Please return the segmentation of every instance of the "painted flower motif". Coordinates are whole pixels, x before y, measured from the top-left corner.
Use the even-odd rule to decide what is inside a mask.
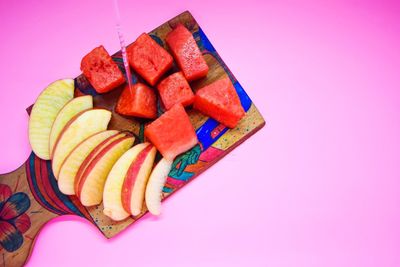
[[[4,184],[0,184],[0,249],[4,248],[6,251],[11,252],[15,251],[20,248],[23,243],[23,234],[30,228],[31,224],[29,216],[25,213],[30,206],[30,200],[28,196],[22,192],[18,192],[12,195],[12,191],[9,186]]]

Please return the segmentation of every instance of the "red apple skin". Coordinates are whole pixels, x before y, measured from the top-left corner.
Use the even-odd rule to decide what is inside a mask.
[[[144,162],[145,161],[147,156],[150,152],[154,146],[150,144],[142,150],[138,155],[129,168],[122,187],[122,194],[121,194],[123,209],[124,207],[125,211],[131,214],[131,204],[130,206],[132,193],[136,180],[136,179]]]
[[[123,137],[122,133],[118,133],[116,134],[111,136],[102,142],[95,148],[89,154],[82,163],[76,175],[75,182],[74,181],[75,194],[78,195],[78,188],[79,182],[83,174],[87,167],[96,155],[105,147],[107,143],[109,143],[111,139],[115,138],[119,135],[121,135],[121,137]]]
[[[116,139],[112,142],[102,149],[89,164],[83,173],[80,180],[79,179],[77,195],[80,198],[83,186],[84,186],[87,177],[91,170],[94,168],[98,161],[116,145],[121,142],[127,139],[132,138],[132,136],[127,136]]]
[[[85,177],[87,173],[91,170],[95,164],[101,157],[105,153],[106,153],[105,149],[107,148],[110,149],[109,145],[111,144],[115,144],[116,141],[122,141],[120,140],[127,137],[131,137],[131,135],[127,136],[126,132],[122,133],[118,133],[108,138],[98,145],[86,158],[83,162],[78,171],[76,177],[74,186],[75,188],[75,192],[78,197],[80,197],[81,188],[84,183]],[[114,141],[110,142],[111,139],[115,139]],[[96,158],[96,162],[92,163]]]

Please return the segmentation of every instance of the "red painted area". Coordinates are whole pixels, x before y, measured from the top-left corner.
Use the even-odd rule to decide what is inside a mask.
[[[42,193],[49,202],[53,203],[55,207],[62,211],[66,213],[71,213],[70,209],[60,200],[54,191],[49,179],[55,179],[51,177],[50,178],[47,168],[48,166],[46,161],[38,159],[40,162],[41,166],[41,170],[40,177],[37,177],[37,180],[41,180],[42,183],[45,189],[44,193],[43,191]]]
[[[221,124],[219,124],[211,133],[211,135],[210,133],[212,139],[216,139],[214,138],[219,135],[221,131],[225,129],[226,127],[225,125]]]
[[[211,146],[207,150],[203,151],[200,155],[199,160],[207,162],[210,162],[217,158],[224,153],[224,150],[219,149]]]

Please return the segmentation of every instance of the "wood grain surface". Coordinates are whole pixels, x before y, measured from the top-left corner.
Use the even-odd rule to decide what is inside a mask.
[[[0,175],[0,245],[2,256],[3,266],[22,266],[26,261],[32,249],[35,238],[43,226],[54,217],[71,214],[83,217],[94,223],[107,238],[111,238],[136,221],[146,213],[146,208],[138,217],[132,217],[120,222],[115,222],[104,215],[102,205],[87,208],[82,206],[76,197],[63,195],[58,189],[56,181],[52,173],[50,162],[39,159],[32,153],[23,165],[11,173]],[[191,83],[193,91],[227,75],[235,86],[243,106],[246,111],[246,115],[235,129],[228,129],[224,126],[192,109],[187,110],[199,139],[199,144],[189,151],[177,157],[163,190],[163,199],[168,197],[219,160],[265,125],[264,119],[234,76],[220,57],[206,36],[190,13],[186,11],[165,23],[149,33],[158,43],[168,50],[164,40],[166,36],[176,24],[183,23],[193,34],[210,68],[209,73],[206,78]],[[94,96],[94,107],[106,107],[114,113],[109,126],[110,129],[127,130],[131,131],[138,136],[138,141],[143,142],[143,128],[148,121],[119,115],[113,110],[123,87],[101,95],[97,94],[82,74],[75,79],[75,95],[90,94]],[[125,74],[121,54],[117,52],[112,57]],[[164,111],[161,103],[157,103],[159,115]],[[134,82],[142,80],[133,72],[132,77]],[[177,71],[176,65],[166,75]]]

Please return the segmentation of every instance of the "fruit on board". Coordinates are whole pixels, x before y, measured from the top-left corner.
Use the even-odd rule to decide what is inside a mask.
[[[156,94],[153,89],[149,88],[145,84],[141,83],[137,83],[132,86],[130,91],[129,86],[130,85],[126,85],[121,94],[118,100],[116,107],[116,112],[122,115],[133,116],[137,117],[153,119],[157,117],[157,98]]]
[[[104,208],[103,213],[110,218],[116,221],[120,221],[130,216],[130,214],[124,209],[121,198],[124,181],[129,168],[136,158],[141,151],[149,145],[146,143],[141,143],[131,148],[120,157],[114,165],[109,173],[105,184],[103,196],[103,204]]]
[[[91,136],[84,140],[73,149],[67,157],[62,165],[60,169],[58,180],[58,185],[61,192],[67,195],[75,195],[74,185],[77,174],[80,167],[89,154],[100,144],[105,140],[119,133],[115,130],[105,130],[97,133]]]
[[[134,137],[128,135],[114,141],[105,147],[101,151],[89,164],[80,178],[78,188],[77,195],[84,206],[93,206],[101,203],[103,196],[103,192],[106,179],[115,162],[134,144]]]
[[[99,93],[104,93],[108,92],[117,87],[125,82],[125,78],[122,73],[117,64],[114,62],[109,54],[103,46],[99,46],[84,56],[81,62],[81,70],[83,74],[88,80],[95,90]]]
[[[192,90],[189,84],[185,78],[182,72],[178,72],[169,76],[160,82],[157,87],[162,101],[167,111],[175,105],[175,104],[180,103],[185,107],[192,104],[194,100],[194,95]]]
[[[65,104],[73,98],[74,92],[74,79],[64,79],[62,80],[58,80],[49,85],[39,96],[34,104],[30,115],[29,124],[29,139],[33,152],[40,158],[46,160],[50,160],[49,142],[51,129],[59,111],[63,108]]]
[[[58,179],[59,172],[62,164],[71,151],[81,142],[90,136],[98,132],[106,130],[112,115],[110,111],[103,109],[93,109],[80,112],[68,122],[61,132],[56,142],[55,147],[53,151],[52,158],[52,167],[54,176]]]
[[[121,196],[123,208],[129,213],[134,216],[139,215],[142,211],[144,201],[144,197],[147,183],[149,177],[152,169],[156,153],[156,149],[153,145],[149,143],[145,143],[146,146],[140,151],[131,164],[126,174],[122,188],[122,192]]]
[[[142,33],[137,39],[134,43],[127,47],[127,51],[129,63],[132,68],[143,78],[152,86],[154,86],[162,75],[168,70],[172,67],[173,60],[172,56],[146,33]]]
[[[145,127],[145,135],[156,147],[159,152],[168,160],[173,160],[178,155],[188,150],[197,144],[198,140],[194,129],[185,110],[181,104],[176,104],[157,119]]]
[[[186,27],[181,24],[178,24],[175,29],[167,34],[166,41],[171,50],[174,57],[176,61],[183,73],[185,77],[188,81],[192,81],[206,76],[208,72],[209,68],[192,34]]]
[[[193,107],[206,115],[211,117],[230,128],[234,128],[245,114],[245,112],[242,106],[238,95],[236,91],[229,78],[223,78],[212,83],[198,90],[195,95],[195,99]]]
[[[162,158],[157,164],[153,170],[148,181],[146,188],[145,197],[145,201],[147,208],[151,214],[155,215],[159,215],[161,211],[161,204],[162,190],[172,166],[173,161]]]
[[[77,171],[74,183],[74,191],[78,196],[79,186],[79,185],[83,176],[84,175],[86,170],[93,160],[109,145],[115,141],[127,136],[131,134],[127,132],[119,132],[104,140],[95,147],[86,157],[80,165],[78,171]]]
[[[52,126],[50,134],[49,144],[50,156],[54,148],[55,143],[59,135],[66,124],[77,114],[82,111],[87,110],[93,108],[93,97],[90,95],[83,96],[77,97],[71,100],[67,103],[65,105],[59,112]]]

